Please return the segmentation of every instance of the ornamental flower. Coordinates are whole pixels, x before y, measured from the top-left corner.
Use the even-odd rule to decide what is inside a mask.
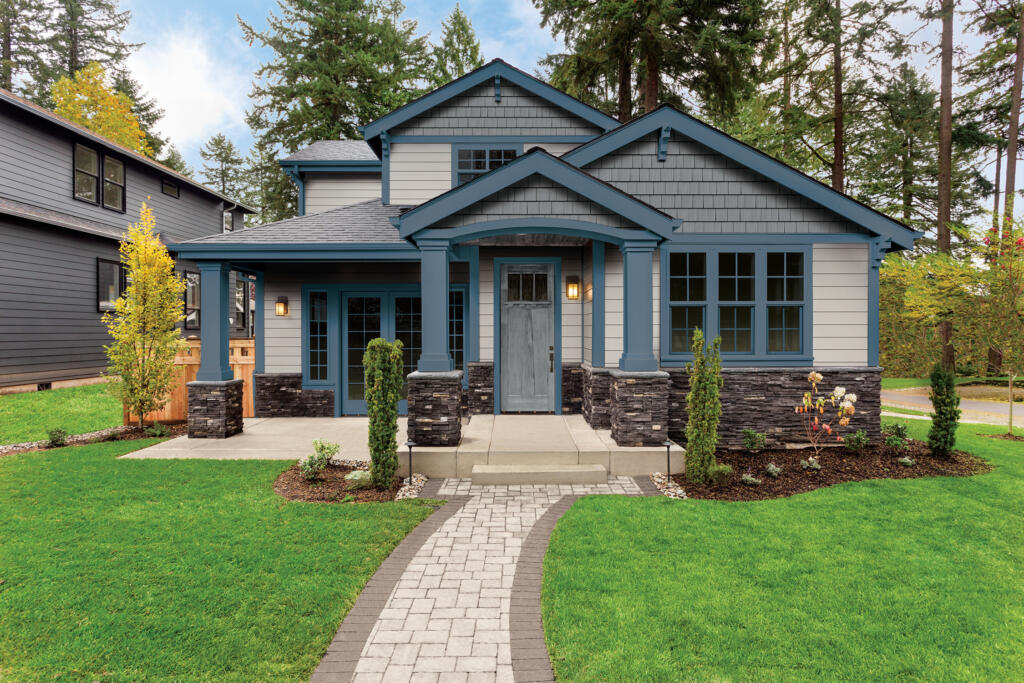
[[[841,399],[845,395],[846,391],[844,387],[840,387],[836,386],[833,392],[833,396],[837,399]]]
[[[850,393],[851,394],[846,394],[845,399],[846,402],[852,403],[856,403],[857,399],[857,398],[856,394]]]
[[[817,372],[813,371],[808,375],[808,381],[813,384],[820,383],[823,379],[823,375]]]

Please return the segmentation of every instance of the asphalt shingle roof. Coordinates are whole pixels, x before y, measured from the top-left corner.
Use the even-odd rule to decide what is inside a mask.
[[[302,243],[405,243],[389,219],[408,210],[412,206],[383,205],[379,198],[356,204],[236,231],[195,239],[188,242],[195,244],[288,244]]]
[[[281,161],[380,161],[376,155],[365,141],[361,140],[323,140],[315,142],[308,147],[299,150]]]
[[[118,228],[92,220],[0,197],[0,214],[14,216],[81,232],[109,238],[120,241],[127,231],[129,220],[125,220],[124,228]],[[174,243],[180,240],[174,235],[162,230],[158,232],[165,243]]]

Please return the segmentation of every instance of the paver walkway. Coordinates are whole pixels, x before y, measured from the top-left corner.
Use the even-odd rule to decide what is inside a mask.
[[[311,680],[315,683],[330,681],[382,682],[389,681],[455,682],[553,680],[544,644],[539,608],[540,564],[552,526],[577,496],[597,494],[641,495],[641,489],[631,477],[611,477],[606,485],[473,486],[468,479],[446,479],[435,495],[450,501],[438,514],[439,523],[416,551],[396,549],[411,555],[370,628],[368,613],[359,603],[348,617]],[[372,590],[383,591],[381,584],[375,583]],[[536,524],[538,534],[528,536]]]

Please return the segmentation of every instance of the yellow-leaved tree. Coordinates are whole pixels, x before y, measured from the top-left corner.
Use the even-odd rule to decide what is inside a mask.
[[[130,226],[127,234],[120,244],[121,261],[126,270],[127,285],[123,294],[116,302],[114,312],[103,315],[103,321],[114,341],[105,348],[109,361],[108,374],[110,390],[124,405],[131,414],[138,416],[140,426],[145,415],[166,405],[175,379],[174,357],[184,344],[175,325],[184,319],[182,298],[186,285],[184,279],[175,274],[173,260],[155,232],[155,217],[148,205],[143,203],[140,212],[140,220]]]
[[[52,87],[51,93],[55,104],[55,112],[60,115],[124,146],[148,156],[154,156],[147,142],[145,134],[137,118],[132,112],[132,102],[130,98],[109,86],[104,69],[99,63],[93,62],[74,74],[74,78],[62,77]]]

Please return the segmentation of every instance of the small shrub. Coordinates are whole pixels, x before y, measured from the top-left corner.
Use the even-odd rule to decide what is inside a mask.
[[[801,468],[806,471],[818,471],[822,468],[817,458],[811,455],[808,459],[800,461]]]
[[[762,480],[755,477],[748,473],[742,474],[741,480],[743,484],[751,486],[757,486],[761,484]]]
[[[906,439],[895,434],[891,434],[885,437],[885,445],[892,450],[901,451],[905,450],[907,448],[908,444]]]
[[[327,466],[331,458],[339,452],[340,446],[336,443],[324,441],[317,439],[313,441],[314,453],[309,456],[300,462],[300,470],[304,478],[311,481],[316,479],[319,475]]]
[[[795,406],[795,412],[802,417],[806,438],[814,451],[815,457],[819,455],[826,442],[834,437],[835,441],[842,442],[843,438],[837,433],[840,428],[847,428],[855,412],[856,394],[846,392],[845,388],[837,386],[829,395],[819,394],[818,385],[825,379],[820,373],[813,371],[808,374],[807,379],[811,386],[811,390],[803,394],[802,404]],[[826,414],[826,405],[830,409]]]
[[[886,424],[882,428],[882,432],[884,436],[897,436],[905,440],[909,437],[907,427],[904,423],[896,422]]]
[[[765,469],[767,475],[772,478],[776,478],[782,473],[782,468],[778,466],[773,463],[769,463]]]
[[[865,430],[859,430],[845,437],[844,441],[844,445],[846,449],[855,453],[860,453],[869,445],[870,441]]]
[[[393,482],[398,465],[397,446],[397,429],[398,407],[403,381],[402,342],[398,340],[391,342],[381,338],[370,340],[363,358],[365,381],[365,395],[369,420],[368,440],[371,457],[370,470],[375,488],[382,490],[388,489]]]
[[[48,430],[48,445],[53,448],[62,447],[67,443],[68,433],[67,431],[61,428],[57,428]]]
[[[908,456],[905,456],[898,459],[898,462],[902,465],[906,467],[912,467],[916,465],[916,460]]]
[[[167,436],[170,431],[167,426],[155,421],[152,425],[144,430],[147,435],[160,438]]]
[[[708,469],[708,481],[714,485],[720,485],[726,482],[732,473],[732,469],[730,465],[726,464],[721,464],[715,463]]]
[[[748,428],[742,429],[744,448],[751,450],[759,450],[765,447],[766,443],[766,435]]]
[[[365,489],[373,487],[373,481],[371,473],[366,470],[355,470],[346,475],[345,479],[348,483],[349,488],[354,490]]]
[[[722,387],[720,348],[721,340],[717,337],[707,350],[703,333],[699,328],[694,330],[692,345],[693,363],[686,365],[690,383],[690,390],[686,397],[688,418],[686,429],[686,475],[689,480],[698,483],[715,482],[716,478],[714,472],[716,468],[715,453],[718,440],[718,429],[721,412],[720,392]]]
[[[957,427],[961,412],[959,408],[960,398],[955,388],[955,377],[940,365],[936,365],[931,375],[931,385],[930,398],[933,407],[932,424],[928,434],[928,445],[934,455],[948,457],[955,448]]]

